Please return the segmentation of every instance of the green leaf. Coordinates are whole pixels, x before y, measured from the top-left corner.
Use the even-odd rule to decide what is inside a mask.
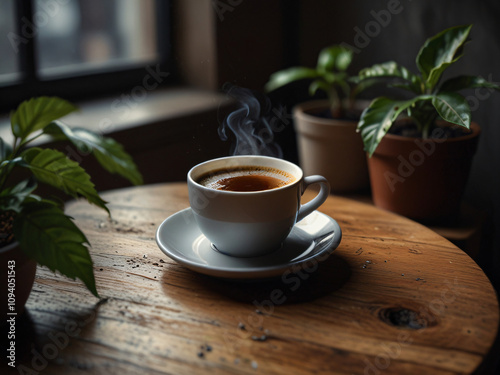
[[[345,71],[351,63],[353,57],[353,53],[350,49],[337,45],[327,47],[321,50],[318,57],[317,66],[316,70],[322,74],[326,72],[341,71]]]
[[[383,63],[374,65],[370,67],[361,70],[358,75],[359,82],[361,83],[367,80],[370,82],[370,86],[384,81],[388,79],[396,79],[403,80],[403,83],[398,83],[397,86],[419,94],[423,93],[422,84],[420,77],[414,74],[407,69],[393,61]]]
[[[427,88],[432,90],[439,81],[443,72],[453,63],[457,61],[463,54],[463,47],[473,25],[463,25],[449,28],[428,39],[424,44],[418,54],[416,60],[417,65],[426,83]]]
[[[7,158],[0,162],[0,177],[3,188],[2,189],[2,190],[7,188],[5,188],[6,181],[7,181],[15,166],[17,166],[26,167],[26,163],[21,157],[17,157],[13,159]]]
[[[464,89],[477,88],[485,88],[500,91],[500,86],[488,81],[481,77],[477,76],[472,76],[462,75],[447,80],[440,86],[440,91],[453,92],[459,91]]]
[[[368,89],[381,83],[381,79],[380,78],[366,79],[361,80],[360,78],[356,76],[357,77],[351,77],[347,80],[354,84],[353,90],[351,95],[353,96],[351,97],[355,97],[358,95],[362,92]]]
[[[441,117],[446,121],[469,128],[471,119],[471,114],[469,105],[466,99],[460,94],[452,92],[442,92],[433,97],[432,102],[433,105]]]
[[[332,85],[336,84],[340,86],[344,85],[348,85],[348,78],[347,73],[343,72],[334,73],[328,72],[323,75],[324,80],[329,84]]]
[[[69,102],[57,97],[39,97],[37,98],[33,98],[20,104],[16,111],[11,116],[11,126],[13,134],[23,140],[29,135],[34,132],[42,129],[53,121],[58,119],[76,110],[78,108]]]
[[[4,142],[4,141],[0,136],[0,161],[2,161],[8,158],[12,153],[12,148],[9,144]]]
[[[81,128],[71,128],[59,121],[57,121],[47,126],[44,132],[53,136],[58,139],[67,139],[73,143],[84,156],[91,151],[102,167],[111,173],[116,173],[127,179],[132,183],[136,185],[144,183],[142,177],[132,158],[124,149],[122,145],[111,138],[101,136],[87,129]]]
[[[36,189],[37,185],[34,179],[27,179],[15,185],[15,186],[3,189],[0,193],[0,210],[12,210],[16,212],[20,212],[22,208],[22,205],[28,196]]]
[[[76,197],[83,196],[90,202],[105,210],[109,213],[106,203],[99,196],[88,174],[76,162],[69,159],[62,153],[58,151],[50,149],[31,148],[23,152],[22,156],[28,167],[39,181],[53,186],[71,196]]]
[[[413,105],[418,101],[424,100],[428,100],[432,97],[425,95],[421,95],[406,101],[398,101],[385,97],[380,97],[373,100],[369,106],[363,112],[357,128],[361,133],[364,144],[364,149],[371,157],[382,139],[400,114],[406,109]]]
[[[14,222],[14,236],[20,244],[21,249],[29,256],[34,259],[40,264],[46,266],[54,272],[58,271],[72,279],[79,278],[95,296],[99,297],[96,288],[92,262],[88,249],[85,245],[89,244],[85,236],[72,221],[62,210],[52,204],[41,202],[32,202],[25,205],[23,210],[16,218]]]
[[[270,79],[265,86],[265,90],[268,92],[275,90],[293,82],[304,79],[312,79],[316,78],[321,75],[314,69],[303,67],[293,67],[273,73],[270,77]]]
[[[19,157],[12,159],[8,159],[4,160],[0,163],[0,167],[1,169],[6,168],[11,168],[16,165],[27,167],[27,166],[26,162],[20,157]]]
[[[321,90],[329,94],[330,86],[329,84],[324,81],[320,79],[317,79],[312,82],[309,87],[309,95],[312,96],[316,94],[317,90]]]

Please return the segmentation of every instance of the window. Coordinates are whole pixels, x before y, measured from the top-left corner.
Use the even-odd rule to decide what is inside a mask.
[[[0,85],[3,83],[13,82],[20,79],[18,59],[15,49],[10,46],[9,41],[7,37],[2,37],[0,40],[0,52],[2,57],[0,60]],[[15,31],[15,19],[14,0],[5,0],[0,3],[0,34],[3,36],[12,35]]]
[[[123,89],[139,84],[146,73],[145,67],[168,70],[169,22],[169,1],[156,0],[1,0],[0,5],[0,80],[0,109],[11,109],[24,99],[38,95],[57,95],[73,100]]]

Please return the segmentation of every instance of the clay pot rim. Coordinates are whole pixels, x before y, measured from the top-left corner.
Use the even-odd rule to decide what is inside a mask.
[[[426,139],[419,137],[411,137],[392,134],[386,134],[382,139],[375,150],[373,156],[377,155],[381,157],[404,155],[409,153],[416,149],[420,149],[419,145],[430,143],[440,144],[432,152],[433,155],[452,155],[455,149],[460,148],[464,145],[471,144],[476,144],[480,133],[480,126],[476,123],[471,123],[471,133],[452,138],[441,138],[437,139],[430,138]]]
[[[312,115],[310,112],[314,110],[328,109],[329,105],[329,100],[312,100],[297,104],[293,109],[293,114],[297,117],[301,117],[308,121],[314,121],[317,125],[332,126],[341,126],[348,127],[357,126],[359,120],[349,120],[343,119],[325,118]],[[356,100],[354,105],[358,108],[363,108],[369,104],[370,101]]]
[[[475,122],[471,120],[470,129],[469,127],[470,133],[458,137],[448,138],[443,140],[439,139],[440,141],[445,142],[460,142],[468,139],[477,137],[481,133],[481,129],[479,125]],[[413,143],[416,140],[421,140],[432,141],[434,138],[429,138],[425,139],[421,137],[417,137],[401,136],[401,135],[386,133],[382,139],[386,138],[397,141],[404,142],[409,142]],[[446,123],[446,126],[460,126],[455,124],[450,123]]]
[[[8,252],[14,249],[19,246],[19,242],[18,241],[14,241],[3,247],[0,247],[0,254]]]

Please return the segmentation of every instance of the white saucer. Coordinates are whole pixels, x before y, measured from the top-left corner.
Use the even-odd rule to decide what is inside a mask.
[[[210,242],[200,231],[195,221],[191,208],[187,208],[169,217],[161,223],[156,232],[156,241],[161,250],[169,257],[181,264],[194,271],[204,274],[217,277],[239,279],[247,279],[266,278],[281,275],[288,270],[295,272],[299,271],[302,267],[315,268],[319,262],[325,260],[340,243],[342,234],[338,223],[330,217],[322,213],[315,211],[298,223],[294,227],[281,248],[269,254],[257,257],[244,258],[228,256],[213,249]]]

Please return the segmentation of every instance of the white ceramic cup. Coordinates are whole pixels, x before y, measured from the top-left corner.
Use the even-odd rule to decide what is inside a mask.
[[[318,208],[328,197],[330,190],[329,182],[322,176],[312,176],[304,177],[301,168],[290,162],[276,158],[261,156],[233,156],[211,160],[200,164],[191,169],[188,173],[187,179],[190,205],[197,223],[201,231],[212,243],[217,250],[228,255],[240,257],[249,257],[262,255],[278,249],[290,232],[295,224]],[[293,176],[295,180],[284,186],[267,190],[243,192],[237,191],[218,190],[204,186],[197,182],[201,177],[209,172],[235,168],[240,166],[256,166],[269,167],[284,171]],[[320,192],[310,201],[301,205],[301,197],[307,187],[312,184],[320,184]]]

